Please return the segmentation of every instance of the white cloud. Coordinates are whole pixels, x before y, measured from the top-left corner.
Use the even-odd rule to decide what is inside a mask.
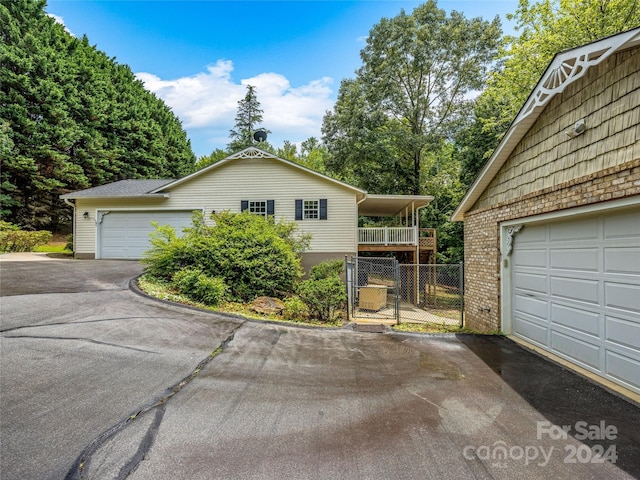
[[[64,21],[63,17],[51,13],[47,13],[47,16],[53,18],[55,22],[63,26],[66,32],[75,37],[75,36],[67,27],[64,22]]]
[[[295,142],[299,142],[311,136],[320,137],[321,124],[325,111],[332,108],[332,78],[325,77],[312,81],[305,85],[294,87],[285,76],[277,73],[262,73],[235,83],[231,77],[233,63],[228,60],[218,60],[216,64],[208,66],[205,72],[172,80],[164,80],[154,74],[142,72],[135,75],[144,83],[146,88],[164,100],[181,120],[185,129],[201,132],[210,131],[212,136],[217,131],[217,138],[210,137],[210,142],[226,145],[228,138],[220,142],[220,131],[228,132],[234,125],[238,102],[246,95],[246,85],[254,85],[263,113],[262,126],[272,131],[269,141],[277,147],[285,139]]]

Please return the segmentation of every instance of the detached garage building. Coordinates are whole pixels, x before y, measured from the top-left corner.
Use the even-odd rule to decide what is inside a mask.
[[[631,392],[640,394],[640,27],[630,31],[557,54],[501,142],[454,213],[452,220],[464,221],[465,249],[465,322],[468,327],[485,331],[500,330],[533,347]]]

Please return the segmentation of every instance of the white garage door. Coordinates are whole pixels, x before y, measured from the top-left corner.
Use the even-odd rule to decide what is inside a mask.
[[[176,229],[176,233],[180,235],[184,227],[191,226],[191,211],[156,211],[134,212],[123,212],[111,211],[103,216],[99,228],[98,238],[99,258],[124,259],[137,259],[142,258],[144,252],[150,248],[150,233],[155,230],[150,222],[156,222],[161,225],[171,225]]]
[[[512,258],[512,330],[513,334],[636,392],[640,392],[640,208],[630,211],[614,212],[540,224],[527,224],[515,237]]]

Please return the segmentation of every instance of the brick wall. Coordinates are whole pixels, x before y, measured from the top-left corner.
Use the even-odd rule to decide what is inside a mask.
[[[505,202],[492,207],[475,210],[467,213],[464,222],[465,250],[465,327],[484,332],[501,329],[500,320],[500,239],[499,230],[501,222],[583,206],[595,204],[621,198],[640,195],[640,155],[634,160],[533,193],[525,195],[510,202]]]

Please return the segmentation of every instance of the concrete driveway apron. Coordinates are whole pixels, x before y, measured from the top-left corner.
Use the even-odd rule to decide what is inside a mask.
[[[123,288],[126,276],[135,274],[133,263],[119,262],[122,275],[101,283],[112,285],[96,292],[3,297],[3,322],[25,327],[3,329],[3,366],[7,358],[10,374],[2,373],[3,478],[43,478],[222,479],[343,478],[347,479],[580,478],[640,478],[640,412],[638,407],[500,337],[385,334],[360,333],[349,330],[316,330],[248,322],[168,306],[140,297]],[[24,314],[18,305],[41,304],[43,300],[56,315],[48,320],[39,308]],[[208,356],[221,345],[214,358]]]

